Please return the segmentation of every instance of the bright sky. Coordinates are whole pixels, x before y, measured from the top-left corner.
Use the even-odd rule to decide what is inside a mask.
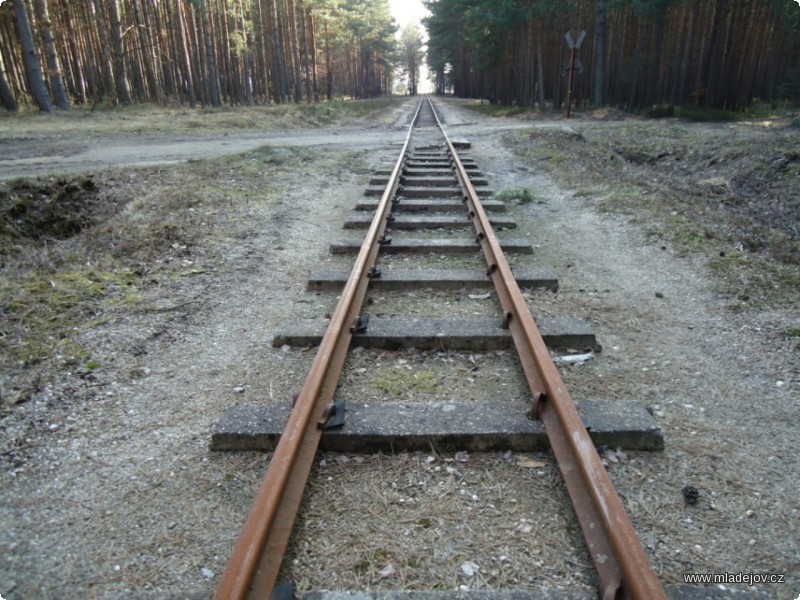
[[[423,5],[421,0],[390,0],[390,5],[391,13],[401,28],[409,22],[414,21],[419,22],[422,17],[429,14]]]
[[[427,41],[427,33],[421,25],[421,19],[430,13],[424,7],[421,0],[389,0],[391,13],[395,20],[399,24],[401,31],[404,26],[410,22],[417,22],[423,35],[423,40]],[[428,76],[427,65],[423,63],[421,67],[419,86],[419,93],[433,93],[433,84],[428,81]]]

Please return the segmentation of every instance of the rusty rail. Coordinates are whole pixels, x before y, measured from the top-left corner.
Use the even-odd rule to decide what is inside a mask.
[[[263,481],[216,591],[216,600],[267,599],[271,596],[318,446],[324,422],[340,377],[349,344],[365,297],[371,269],[375,262],[386,225],[391,200],[399,185],[400,175],[420,108],[419,103],[403,147],[351,272],[348,280],[287,423],[272,457]]]
[[[652,568],[571,398],[550,356],[482,205],[451,140],[447,135],[434,109],[435,118],[444,135],[477,236],[487,262],[487,274],[491,277],[504,311],[503,324],[509,329],[514,341],[533,396],[535,412],[543,423],[564,479],[600,580],[600,589],[602,600],[666,600],[665,593]]]

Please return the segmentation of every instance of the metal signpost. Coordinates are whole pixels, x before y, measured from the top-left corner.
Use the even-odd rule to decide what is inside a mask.
[[[566,117],[570,119],[571,113],[574,75],[576,68],[580,74],[583,70],[583,68],[579,58],[577,56],[577,52],[586,36],[586,31],[582,30],[579,35],[577,41],[574,39],[571,31],[567,32],[565,36],[568,45],[571,51],[568,80],[567,109]]]

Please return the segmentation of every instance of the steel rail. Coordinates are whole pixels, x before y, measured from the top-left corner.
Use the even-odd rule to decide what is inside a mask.
[[[600,592],[603,600],[666,600],[666,595],[645,554],[642,546],[569,394],[551,358],[477,194],[456,151],[431,103],[436,121],[444,136],[481,246],[488,265],[487,273],[492,279],[504,312],[503,325],[509,329],[514,341],[533,396],[535,412],[543,423],[564,479],[600,581]]]
[[[401,172],[421,106],[420,101],[408,131],[406,139],[346,284],[303,386],[297,397],[289,418],[271,459],[266,473],[214,596],[215,600],[268,599],[272,594],[319,443],[327,413],[340,377],[349,345],[366,293],[371,269],[375,263],[386,225],[392,198],[398,188]]]

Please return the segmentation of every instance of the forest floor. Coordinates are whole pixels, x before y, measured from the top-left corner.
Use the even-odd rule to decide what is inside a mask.
[[[301,385],[314,352],[271,347],[271,335],[285,319],[322,316],[336,304],[332,294],[310,294],[304,286],[310,269],[344,264],[326,251],[375,169],[395,159],[414,102],[400,99],[349,106],[193,111],[136,108],[101,113],[0,116],[0,590],[5,599],[208,596],[217,582],[270,456],[257,453],[221,454],[208,451],[209,431],[226,408],[243,401],[286,403]],[[593,326],[604,351],[584,365],[560,368],[574,398],[644,401],[666,433],[666,451],[659,453],[604,451],[604,461],[659,576],[668,584],[682,583],[682,573],[780,573],[786,583],[754,587],[771,599],[794,600],[800,592],[800,445],[796,431],[800,390],[800,131],[789,117],[715,124],[643,120],[612,111],[578,113],[575,119],[531,114],[498,120],[470,110],[471,102],[440,100],[450,134],[469,138],[474,156],[493,187],[510,200],[509,212],[537,248],[533,257],[513,258],[513,266],[551,267],[560,277],[559,293],[530,293],[534,314],[581,316]],[[320,457],[284,570],[302,590],[468,589],[591,589],[594,578],[554,463],[549,455],[448,454],[419,454]],[[519,370],[505,354],[355,352],[344,388],[352,399],[420,401],[526,396]],[[491,311],[491,301],[465,299],[454,312]],[[417,293],[417,310],[441,310],[436,294]],[[690,484],[701,493],[697,505],[686,505],[681,490]]]

